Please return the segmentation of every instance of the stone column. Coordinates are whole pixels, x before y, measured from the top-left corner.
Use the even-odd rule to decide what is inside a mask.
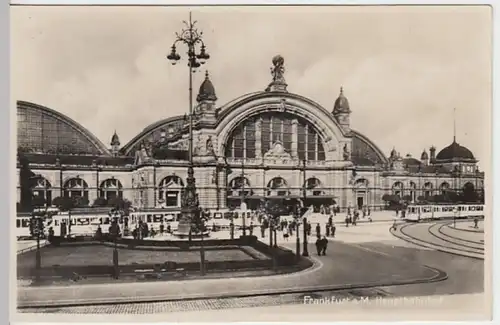
[[[298,131],[298,123],[297,119],[293,119],[292,122],[292,137],[291,154],[292,158],[297,158],[298,156]]]
[[[256,158],[260,158],[262,157],[261,144],[261,127],[262,119],[260,118],[258,118],[255,124],[255,136],[256,140],[255,147],[255,154]]]

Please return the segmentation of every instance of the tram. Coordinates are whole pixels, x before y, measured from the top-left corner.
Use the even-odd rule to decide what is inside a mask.
[[[41,216],[44,224],[44,236],[47,236],[50,228],[54,231],[54,236],[60,236],[62,227],[66,227],[66,234],[73,236],[89,236],[94,235],[100,225],[103,233],[107,232],[112,220],[117,217],[110,216],[108,210],[98,209],[89,209],[85,211],[61,212],[59,210],[47,211],[50,212],[47,216]],[[16,217],[16,236],[18,240],[31,239],[30,226],[30,221],[32,217],[30,214],[21,214]]]
[[[170,225],[171,229],[175,231],[182,216],[181,210],[168,210],[158,209],[156,210],[148,210],[132,212],[126,219],[128,218],[127,224],[130,229],[134,229],[139,223],[139,221],[147,223],[149,228],[159,229],[160,225]],[[221,209],[217,210],[207,210],[209,219],[210,220],[208,226],[215,224],[219,229],[229,227],[231,220],[236,228],[242,228],[244,221],[247,227],[251,223],[257,226],[257,212],[248,210],[246,211],[241,211],[238,209],[231,211],[228,209]]]
[[[15,232],[17,240],[27,239],[31,239],[30,226],[30,221],[33,216],[29,213],[24,213],[17,215],[15,227],[16,227]],[[51,207],[47,208],[34,209],[34,212],[42,212],[47,213],[48,217],[41,217],[44,223],[45,228],[50,221],[51,215],[55,215],[59,213],[59,209]]]
[[[453,218],[458,219],[462,219],[474,217],[480,217],[484,218],[484,204],[460,204],[458,205],[409,205],[406,211],[405,220],[411,222],[416,222],[430,220],[448,219]]]

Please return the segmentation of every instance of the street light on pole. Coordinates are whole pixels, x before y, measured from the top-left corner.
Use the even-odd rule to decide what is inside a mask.
[[[187,46],[187,63],[189,74],[189,162],[186,182],[186,186],[183,192],[182,207],[182,215],[185,220],[189,220],[189,224],[199,211],[196,189],[193,164],[193,92],[192,88],[193,78],[193,73],[211,57],[206,52],[206,48],[202,38],[203,32],[195,28],[197,22],[192,20],[191,11],[189,14],[189,21],[182,21],[187,26],[182,29],[180,33],[176,33],[176,39],[171,48],[171,52],[167,57],[171,62],[173,66],[182,58],[177,52],[176,44],[180,43]]]
[[[303,216],[307,210],[306,206],[306,199],[307,195],[306,186],[306,160],[305,157],[302,161],[303,183],[302,189],[303,203]],[[309,256],[308,251],[307,230],[308,224],[307,219],[305,216],[303,219],[303,251],[302,256],[307,257]]]

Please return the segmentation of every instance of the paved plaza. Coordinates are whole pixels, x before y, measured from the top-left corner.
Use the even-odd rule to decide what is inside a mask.
[[[300,297],[308,293],[323,295],[332,290],[331,295],[342,297],[352,297],[358,294],[368,297],[386,297],[461,294],[484,294],[484,260],[439,251],[442,242],[436,242],[435,233],[447,238],[452,249],[464,244],[479,245],[481,233],[460,230],[468,221],[457,222],[456,228],[448,222],[409,224],[398,221],[398,229],[406,225],[413,236],[429,243],[427,248],[400,238],[390,231],[394,222],[392,218],[376,222],[369,222],[347,227],[338,223],[335,238],[330,238],[327,256],[316,256],[314,244],[310,241],[308,248],[315,265],[311,268],[300,272],[284,275],[270,275],[257,278],[244,277],[224,279],[201,279],[160,282],[90,284],[84,285],[78,284],[43,287],[19,287],[18,292],[18,304],[24,312],[65,313],[162,313],[209,309],[239,308],[301,304]],[[285,239],[280,233],[277,240],[280,246],[295,250],[295,237]],[[268,243],[267,233],[262,242]]]
[[[18,288],[18,305],[49,305],[83,303],[96,303],[128,301],[152,301],[218,297],[240,295],[251,295],[292,292],[296,290],[303,291],[317,290],[326,288],[341,289],[347,286],[368,286],[387,285],[417,281],[425,281],[437,279],[443,275],[439,272],[408,261],[404,261],[387,255],[363,249],[355,245],[346,244],[339,242],[331,242],[326,256],[314,256],[314,244],[309,244],[309,250],[316,264],[313,268],[297,273],[256,278],[243,278],[177,281],[171,282],[128,283],[115,283],[96,285],[75,285],[46,287],[34,287]],[[369,268],[358,267],[361,265],[370,265]],[[396,275],[393,270],[398,270]]]

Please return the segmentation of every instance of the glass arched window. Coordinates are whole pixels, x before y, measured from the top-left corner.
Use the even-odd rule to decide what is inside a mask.
[[[323,194],[322,190],[321,189],[321,183],[318,178],[312,177],[314,178],[309,178],[304,185],[305,185],[307,191],[312,192],[313,197],[314,196],[318,196]]]
[[[87,199],[88,199],[89,190],[88,185],[85,181],[85,180],[78,178],[73,178],[66,181],[66,182],[64,186],[64,196],[69,197],[83,197]]]
[[[409,187],[409,194],[411,198],[411,202],[415,202],[417,198],[416,190],[417,188],[416,184],[414,182],[410,182]]]
[[[281,177],[275,177],[268,183],[267,188],[267,195],[270,196],[286,196],[290,194],[289,188],[287,182]]]
[[[159,183],[158,190],[158,203],[163,206],[170,207],[181,207],[181,194],[184,186],[183,182],[181,178],[175,175],[171,175],[166,177]]]
[[[442,195],[445,195],[448,190],[449,192],[450,186],[450,184],[446,182],[443,182],[440,186],[440,190]]]
[[[431,197],[433,194],[433,187],[431,182],[426,182],[424,185],[424,196],[426,199]]]
[[[270,112],[261,114],[257,116],[249,118],[243,122],[233,131],[225,148],[225,156],[236,158],[255,158],[259,149],[261,157],[273,148],[273,146],[277,141],[281,142],[286,152],[301,159],[314,160],[325,160],[325,153],[322,141],[315,128],[304,119],[289,113],[282,113]]]
[[[122,198],[123,196],[123,187],[120,181],[116,179],[112,178],[111,179],[107,179],[102,182],[100,186],[100,197],[104,198],[108,200],[115,198]]]
[[[240,176],[233,179],[229,182],[228,192],[228,196],[244,196],[242,195],[248,196],[252,195],[251,185],[250,184],[249,180],[245,177]]]
[[[401,182],[395,182],[392,187],[393,193],[393,195],[397,196],[401,199],[403,198],[404,192],[403,194],[404,188],[403,183]]]
[[[473,202],[477,201],[478,197],[475,187],[471,182],[468,182],[464,184],[463,189],[463,193],[462,193],[464,201],[469,202]]]
[[[49,181],[43,177],[40,177],[36,179],[35,184],[32,189],[33,196],[43,198],[49,205],[52,201],[51,185]]]

